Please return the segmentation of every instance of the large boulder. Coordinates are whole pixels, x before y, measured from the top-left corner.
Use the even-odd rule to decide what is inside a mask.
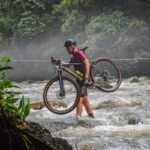
[[[0,149],[5,150],[9,150],[9,149],[13,150],[17,149],[22,150],[28,150],[26,149],[33,150],[72,150],[72,148],[65,139],[57,138],[53,138],[51,134],[48,130],[36,123],[31,122],[27,122],[25,121],[19,116],[14,112],[8,109],[3,109],[1,106],[0,109],[0,143],[1,147]]]

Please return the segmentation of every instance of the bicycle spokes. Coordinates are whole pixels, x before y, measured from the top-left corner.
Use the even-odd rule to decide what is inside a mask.
[[[98,74],[94,77],[95,81],[100,87],[107,88],[112,88],[111,81],[113,78],[113,76],[111,76],[110,72],[109,72],[105,70],[101,73],[99,74]]]
[[[78,89],[68,80],[66,80],[62,79],[61,82],[58,80],[57,80],[50,85],[47,91],[47,92],[46,96],[47,94],[46,104],[50,110],[51,110],[56,113],[61,114],[61,113],[63,114],[68,111],[69,111],[70,108],[74,105],[75,101],[77,98]]]
[[[119,69],[109,60],[105,59],[103,60],[97,61],[93,67],[91,71],[91,76],[93,77],[91,77],[96,86],[97,87],[102,90],[108,92],[110,92],[116,90],[119,86],[121,82],[121,78]]]

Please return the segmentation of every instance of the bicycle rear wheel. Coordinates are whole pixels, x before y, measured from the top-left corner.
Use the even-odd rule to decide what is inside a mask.
[[[92,82],[94,83],[97,88],[105,92],[112,92],[118,89],[120,85],[122,80],[121,73],[119,69],[111,60],[105,58],[101,58],[92,63],[91,69],[90,70],[90,74]]]
[[[80,95],[78,84],[73,80],[70,78],[62,76],[63,86],[64,84],[64,89],[65,91],[63,95],[60,90],[59,78],[57,77],[49,81],[45,87],[43,94],[43,99],[46,107],[52,112],[58,114],[65,114],[71,112],[77,105],[79,101]]]

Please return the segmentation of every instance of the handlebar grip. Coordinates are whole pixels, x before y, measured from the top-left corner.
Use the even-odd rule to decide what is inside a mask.
[[[53,57],[51,57],[51,63],[57,65],[60,63],[60,60],[56,59]]]
[[[51,57],[51,62],[53,65],[55,61],[54,57]]]

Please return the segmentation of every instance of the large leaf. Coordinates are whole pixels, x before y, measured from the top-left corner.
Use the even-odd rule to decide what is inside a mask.
[[[28,97],[28,101],[25,107],[23,114],[23,118],[25,118],[29,115],[30,111],[30,99]]]
[[[12,61],[13,60],[9,57],[4,57],[0,59],[0,62],[6,62],[7,63]]]
[[[20,89],[20,87],[16,85],[11,84],[6,88],[16,88]]]
[[[18,113],[18,108],[14,105],[10,103],[5,103],[5,107],[6,107]]]
[[[7,88],[16,88],[20,89],[20,87],[16,85],[13,84],[12,81],[8,80],[4,77],[5,78],[1,78],[0,83],[0,87]]]
[[[22,92],[12,91],[7,91],[6,94],[12,94],[17,95],[22,94]]]
[[[0,71],[3,71],[13,69],[13,67],[8,66],[0,68]]]
[[[24,96],[23,96],[20,102],[18,109],[19,109],[19,113],[22,114],[23,114],[24,110],[25,112],[25,107]]]
[[[24,142],[27,149],[27,150],[31,149],[32,143],[31,142],[25,134],[22,134],[22,138]]]
[[[5,101],[7,102],[5,103],[9,103],[13,104],[18,101],[19,98],[14,98],[13,96],[11,97],[7,97]]]
[[[27,103],[25,103],[25,100],[24,95],[21,100],[18,108],[19,112],[20,115],[24,118],[25,118],[29,115],[30,111],[30,101],[29,97]]]

